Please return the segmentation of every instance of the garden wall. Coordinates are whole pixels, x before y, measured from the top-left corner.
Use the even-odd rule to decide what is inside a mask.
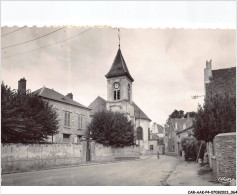
[[[121,160],[138,159],[140,154],[139,147],[137,146],[130,146],[122,148],[117,148],[107,147],[97,143],[93,142],[91,142],[91,160],[94,162],[103,162]]]
[[[214,147],[215,151],[216,161],[217,178],[220,177],[224,177],[234,179],[236,178],[236,134],[235,132],[233,133],[222,133],[215,136],[214,141]]]
[[[86,162],[86,154],[84,148],[86,147],[86,143],[81,143],[79,144],[31,144],[25,145],[21,144],[17,144],[1,145],[1,161],[2,173],[6,173],[19,172],[35,170],[44,169],[55,167],[80,164]]]

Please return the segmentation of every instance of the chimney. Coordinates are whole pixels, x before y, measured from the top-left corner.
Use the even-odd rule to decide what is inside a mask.
[[[209,78],[212,77],[212,60],[208,61],[206,59],[206,68],[204,70],[204,83],[207,84],[205,83],[210,83],[210,82]]]
[[[26,80],[24,77],[22,78],[18,81],[18,92],[21,93],[25,93],[26,91]]]
[[[73,94],[72,93],[68,93],[66,96],[72,99],[73,99]]]

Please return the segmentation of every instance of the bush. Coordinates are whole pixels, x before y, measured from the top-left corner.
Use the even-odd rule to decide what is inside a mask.
[[[130,146],[135,144],[135,133],[133,125],[127,118],[124,114],[118,112],[104,111],[100,111],[95,113],[93,117],[91,122],[88,127],[88,136],[89,136],[98,143],[105,145],[103,146],[121,147]]]
[[[218,95],[210,96],[206,98],[203,107],[200,104],[198,107],[198,113],[195,117],[194,130],[194,134],[195,138],[199,140],[203,140],[207,142],[212,141],[216,135],[220,133],[235,132],[236,130],[236,97],[228,95],[229,94],[225,94],[223,95]]]

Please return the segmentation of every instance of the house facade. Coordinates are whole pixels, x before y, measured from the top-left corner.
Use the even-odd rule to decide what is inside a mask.
[[[165,151],[169,153],[174,153],[178,155],[182,155],[182,149],[181,142],[182,138],[193,135],[193,118],[187,117],[189,118],[170,118],[168,122],[169,123],[165,128],[166,132],[165,141],[165,147],[166,147]]]
[[[122,54],[120,47],[119,48],[115,58],[111,67],[109,71],[105,76],[107,80],[107,100],[100,97],[97,97],[89,106],[90,110],[90,116],[93,116],[94,113],[101,110],[106,110],[115,112],[119,112],[123,113],[134,126],[137,136],[136,142],[139,146],[149,150],[149,129],[151,120],[135,103],[133,100],[133,82],[134,80],[130,74]]]
[[[48,142],[55,143],[79,143],[81,139],[85,133],[89,120],[90,109],[87,107],[73,100],[73,95],[74,94],[70,93],[65,96],[54,90],[46,87],[43,87],[33,92],[49,103],[56,112],[57,112],[59,123],[58,133],[54,135],[48,137]],[[18,91],[26,91],[26,81],[23,77],[18,83]]]

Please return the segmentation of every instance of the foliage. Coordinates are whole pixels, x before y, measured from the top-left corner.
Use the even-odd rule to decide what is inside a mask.
[[[134,129],[132,124],[127,118],[124,114],[118,112],[104,111],[100,111],[95,113],[93,117],[91,122],[88,127],[88,135],[94,140],[98,143],[102,144],[105,146],[119,147],[130,146],[135,144],[135,134]]]
[[[203,107],[200,104],[198,107],[198,113],[196,117],[195,116],[194,130],[194,134],[195,138],[199,140],[203,140],[207,142],[212,141],[217,134],[222,133],[231,132],[235,132],[236,130],[236,98],[235,96],[231,96],[227,94],[223,94],[225,95],[220,95],[208,96],[205,100]]]
[[[58,131],[58,122],[56,113],[48,103],[44,101],[38,96],[28,91],[25,93],[19,93],[10,89],[10,88],[2,82],[1,87],[1,139],[2,143],[32,143],[45,142],[45,138],[46,139],[53,134],[56,134]]]
[[[182,149],[183,150],[184,150],[186,154],[193,156],[197,156],[199,153],[199,158],[203,158],[205,150],[206,150],[206,145],[204,141],[199,141],[197,140],[193,137],[184,137],[184,139],[183,137],[181,141]]]
[[[184,116],[184,111],[182,110],[179,111],[175,109],[169,116],[169,118],[183,118]]]

